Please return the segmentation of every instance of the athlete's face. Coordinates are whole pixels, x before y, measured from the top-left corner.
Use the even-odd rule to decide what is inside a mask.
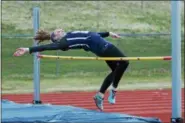
[[[52,37],[53,35],[53,40],[58,41],[63,37],[64,37],[65,33],[63,29],[56,29],[53,33]]]

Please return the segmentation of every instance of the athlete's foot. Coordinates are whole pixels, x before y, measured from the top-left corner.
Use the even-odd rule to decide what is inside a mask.
[[[104,98],[103,98],[98,94],[97,93],[94,97],[94,100],[96,105],[99,110],[103,111],[103,102]]]
[[[111,104],[115,104],[116,102],[116,93],[117,91],[111,89],[109,92],[108,102]]]

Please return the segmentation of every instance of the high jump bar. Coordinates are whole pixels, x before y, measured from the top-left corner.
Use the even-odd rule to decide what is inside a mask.
[[[56,59],[60,59],[73,60],[103,60],[112,61],[117,60],[121,61],[128,60],[135,60],[133,61],[138,60],[170,60],[173,58],[170,56],[160,56],[144,57],[87,57],[75,56],[77,57],[71,56],[62,56],[46,55],[40,55],[39,53],[38,58]]]

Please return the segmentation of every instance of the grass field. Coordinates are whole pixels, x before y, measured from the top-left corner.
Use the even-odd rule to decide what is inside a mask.
[[[9,2],[2,1],[2,33],[11,35],[14,34],[33,34],[32,19],[31,15],[33,6],[38,6],[41,8],[40,21],[40,27],[48,30],[52,30],[59,27],[66,29],[67,31],[74,30],[112,31],[122,33],[139,33],[162,32],[170,32],[171,17],[170,14],[170,2],[144,2],[144,7],[142,10],[140,3],[142,2],[116,1],[85,1],[79,1],[41,2],[15,1]],[[55,76],[56,70],[56,60],[41,60],[41,86],[42,90],[51,90],[69,88],[67,89],[78,88],[76,89],[95,87],[99,86],[109,71],[109,69],[103,61],[67,61],[62,60],[58,61],[60,71],[59,76]],[[18,58],[12,57],[12,55],[16,48],[24,46],[31,46],[33,42],[31,39],[21,38],[2,38],[2,88],[4,92],[11,92],[16,91],[32,90],[33,64],[33,59],[32,55],[27,55]],[[159,83],[159,87],[163,83],[171,83],[171,61],[131,61],[127,72],[121,82],[121,87],[127,84],[133,85],[133,89],[139,83]],[[116,39],[106,38],[124,51],[127,56],[163,56],[171,54],[171,40],[170,36],[160,36],[156,37],[125,37],[122,39]],[[91,53],[87,53],[82,50],[80,51],[59,52],[59,55],[86,56],[95,56]],[[182,61],[184,58],[184,38],[182,38]],[[43,54],[49,54],[56,55],[56,51],[46,52]],[[182,17],[182,33],[184,30],[184,17]],[[181,15],[184,15],[183,10]],[[184,64],[181,65],[184,69]]]

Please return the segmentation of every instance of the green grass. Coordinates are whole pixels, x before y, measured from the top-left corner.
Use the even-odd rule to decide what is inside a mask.
[[[140,2],[118,1],[74,1],[67,1],[37,2],[33,2],[23,1],[19,2],[15,1],[8,2],[2,1],[2,33],[11,35],[14,34],[33,34],[32,19],[31,13],[32,11],[32,7],[36,5],[41,8],[40,21],[40,27],[48,30],[52,30],[58,27],[61,27],[67,30],[88,30],[105,31],[109,30],[122,33],[134,33],[165,32],[170,32],[170,2],[144,2],[144,9],[141,9]],[[44,59],[41,62],[41,86],[42,90],[47,90],[50,88],[65,88],[76,87],[77,89],[86,88],[93,86],[99,86],[110,70],[103,61],[79,61],[59,60],[61,61]],[[33,78],[33,59],[32,55],[26,55],[22,57],[11,57],[16,48],[24,46],[27,47],[31,46],[33,42],[31,39],[19,38],[2,38],[2,87],[3,91],[11,91],[32,90],[33,86],[32,84]],[[154,82],[156,83],[171,82],[171,61],[131,61],[128,69],[121,82],[121,86],[128,84],[132,84],[133,88],[139,83],[145,83]],[[171,41],[170,36],[163,37],[157,36],[159,37],[125,37],[122,39],[116,39],[106,38],[120,48],[127,56],[165,56],[171,54]],[[71,51],[65,52],[59,51],[59,55],[86,56],[95,56],[91,53],[88,53],[81,50],[79,51]],[[56,76],[56,62],[59,62],[59,76]],[[46,54],[56,55],[56,51],[43,53]],[[182,47],[182,51],[183,61],[184,57],[184,47]],[[183,30],[184,22],[182,20],[182,32]],[[184,45],[184,38],[182,38],[182,46]],[[83,3],[87,5],[86,7],[82,7]],[[158,7],[159,3],[162,7]],[[184,64],[181,65],[184,69]]]
[[[11,25],[15,26],[15,29],[20,29],[29,33],[28,30],[32,32],[32,7],[36,6],[40,7],[40,27],[45,29],[52,30],[58,27],[61,27],[67,30],[79,29],[98,30],[109,30],[121,32],[136,32],[134,33],[143,32],[170,32],[171,6],[170,1],[144,1],[144,7],[142,10],[140,1],[49,1],[45,2],[41,1],[34,1],[36,2],[30,1],[2,1],[2,23],[7,25]],[[183,16],[185,15],[183,10],[184,6],[182,3],[182,30],[184,30],[184,20]],[[8,31],[13,31],[11,30],[5,30]]]

